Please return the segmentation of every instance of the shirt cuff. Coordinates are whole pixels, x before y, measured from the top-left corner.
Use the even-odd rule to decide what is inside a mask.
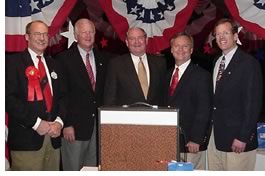
[[[54,122],[57,122],[61,124],[63,129],[64,125],[64,124],[62,120],[58,115]]]
[[[36,122],[32,128],[36,131],[41,122],[41,119],[38,117]]]

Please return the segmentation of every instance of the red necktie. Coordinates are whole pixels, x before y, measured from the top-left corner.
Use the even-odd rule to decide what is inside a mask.
[[[92,68],[90,63],[89,54],[89,52],[86,56],[86,69],[90,80],[93,91],[95,91],[96,82],[95,79]]]
[[[169,95],[172,96],[173,96],[174,93],[177,86],[179,80],[177,79],[179,79],[179,75],[178,74],[179,71],[178,66],[175,70],[175,72],[172,78],[171,84],[169,90]]]
[[[37,57],[39,60],[38,64],[38,68],[40,76],[40,81],[43,92],[44,97],[46,106],[48,112],[51,112],[53,97],[52,99],[51,89],[49,85],[48,79],[46,73],[44,65],[42,61],[41,60],[41,56],[37,56]]]

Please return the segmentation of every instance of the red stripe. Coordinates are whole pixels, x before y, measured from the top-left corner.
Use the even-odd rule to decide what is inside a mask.
[[[240,17],[239,10],[236,4],[235,0],[225,0],[225,3],[228,9],[232,15],[235,19],[237,21],[245,28],[249,31],[250,31],[257,34],[259,36],[265,39],[265,29],[260,26],[257,24],[250,21],[247,21]],[[265,19],[261,19],[259,20],[263,20]]]

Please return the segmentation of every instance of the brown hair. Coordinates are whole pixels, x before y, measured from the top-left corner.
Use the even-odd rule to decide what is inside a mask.
[[[34,20],[36,21],[31,21],[31,22],[27,24],[25,30],[26,30],[26,34],[30,34],[32,24],[35,23],[40,23],[44,24],[48,29],[48,25],[42,21],[40,20]]]
[[[186,32],[181,32],[177,33],[172,37],[170,41],[170,43],[171,47],[175,39],[181,36],[186,36],[188,39],[189,37],[189,40],[191,41],[191,45],[192,49],[194,46],[194,41],[192,36]]]
[[[221,18],[223,19],[218,20],[214,27],[214,29],[213,33],[215,37],[215,31],[216,27],[220,25],[220,24],[229,23],[231,24],[232,28],[231,30],[233,34],[234,34],[238,32],[238,27],[234,21],[230,19],[226,18]]]

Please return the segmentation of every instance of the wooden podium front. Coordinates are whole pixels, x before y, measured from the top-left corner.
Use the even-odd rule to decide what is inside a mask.
[[[117,171],[136,170],[140,171],[147,170],[167,170],[167,161],[173,160],[177,160],[177,150],[178,132],[177,128],[178,122],[178,111],[175,109],[167,109],[125,108],[99,108],[100,128],[100,133],[99,137],[100,141],[100,169],[106,171]]]

